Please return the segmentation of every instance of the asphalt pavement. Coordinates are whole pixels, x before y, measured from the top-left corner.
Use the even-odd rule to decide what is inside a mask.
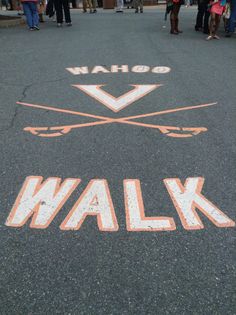
[[[164,8],[144,9],[144,14],[134,14],[133,10],[125,10],[124,14],[101,10],[96,14],[83,14],[77,10],[72,11],[72,27],[57,28],[55,22],[48,21],[42,25],[40,31],[29,32],[25,26],[0,30],[0,182],[0,314],[91,314],[234,315],[236,311],[235,290],[235,228],[216,225],[197,205],[195,211],[205,228],[187,229],[164,183],[164,179],[179,179],[183,185],[187,178],[205,179],[201,194],[231,220],[235,222],[236,198],[236,126],[235,92],[236,82],[236,36],[224,39],[223,24],[220,31],[221,39],[206,42],[205,35],[194,31],[196,8],[182,7],[179,24],[184,34],[169,35],[169,22],[164,22]],[[80,183],[47,227],[34,228],[31,217],[18,227],[6,223],[24,182],[28,176],[47,178],[81,179]],[[64,230],[61,224],[92,179],[107,180],[117,224],[113,231],[102,231],[99,217],[88,215],[78,230]],[[139,180],[144,206],[144,214],[152,222],[151,217],[171,217],[177,229],[157,231],[150,226],[132,231],[126,203],[130,200],[124,192],[124,182],[127,178]],[[137,91],[144,86],[157,85],[153,89],[129,104],[124,95],[135,88],[129,85],[136,85]],[[89,209],[98,207],[108,193],[101,190],[90,203]],[[125,104],[118,112],[112,109],[112,98],[116,105],[119,96]],[[94,85],[98,91],[91,96],[80,88]],[[29,206],[30,212],[45,204],[43,199],[34,208]],[[97,98],[108,96],[109,105]],[[65,129],[61,126],[78,126]],[[204,104],[213,105],[192,108]],[[163,114],[146,116],[158,112]],[[133,119],[128,117],[144,115]],[[171,110],[188,107],[182,110]]]

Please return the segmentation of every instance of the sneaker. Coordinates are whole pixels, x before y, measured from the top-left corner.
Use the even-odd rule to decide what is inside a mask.
[[[62,27],[62,23],[57,23],[57,27]]]
[[[97,13],[97,11],[98,10],[94,9],[93,13]]]
[[[29,31],[34,31],[35,30],[32,26],[31,28],[30,26]]]
[[[140,9],[140,13],[143,13],[143,9]]]
[[[221,38],[217,35],[214,35],[214,39],[220,40],[219,39]]]
[[[67,24],[68,27],[72,26],[72,23],[70,22],[68,23]]]
[[[213,39],[213,36],[209,35],[206,39],[208,41]]]
[[[35,29],[33,30],[39,30],[41,29],[37,26],[32,27]]]

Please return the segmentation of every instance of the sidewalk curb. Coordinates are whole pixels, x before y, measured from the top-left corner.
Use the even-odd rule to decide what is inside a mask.
[[[21,17],[15,17],[3,15],[0,18],[0,28],[5,28],[17,26],[22,25],[25,23],[23,18]],[[3,20],[2,18],[3,16]]]

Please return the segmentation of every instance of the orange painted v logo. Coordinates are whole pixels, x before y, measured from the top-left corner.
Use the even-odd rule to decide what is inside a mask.
[[[140,99],[151,92],[152,91],[161,86],[161,84],[151,84],[147,85],[129,85],[134,87],[132,90],[124,94],[117,98],[108,93],[102,89],[100,88],[106,85],[71,85],[81,90],[104,105],[110,109],[115,112],[117,112],[131,104]]]

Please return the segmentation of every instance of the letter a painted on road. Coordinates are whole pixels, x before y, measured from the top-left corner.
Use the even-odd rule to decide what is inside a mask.
[[[60,227],[63,230],[79,230],[82,224],[87,216],[97,216],[98,227],[100,231],[106,231],[111,232],[116,231],[119,229],[113,205],[109,190],[109,188],[106,180],[91,180],[87,187],[65,219],[62,223]]]
[[[58,212],[62,207],[67,200],[78,185],[80,183],[80,179],[67,179],[61,184],[61,178],[49,178],[42,184],[43,177],[39,176],[31,176],[27,177],[19,194],[7,220],[6,225],[13,227],[20,227],[24,225],[31,216],[33,216],[30,226],[32,228],[38,228],[42,229],[47,228]]]
[[[169,217],[145,217],[145,213],[140,184],[140,180],[130,179],[128,180],[124,180],[124,194],[125,200],[126,218],[127,230],[130,231],[162,231],[175,230],[176,228],[173,218]]]
[[[204,183],[204,178],[197,177],[195,178],[188,178],[183,186],[180,179],[176,178],[164,179],[164,182],[169,193],[171,197],[175,207],[180,217],[182,223],[185,229],[190,230],[195,230],[205,228],[195,209],[199,209],[208,219],[218,227],[231,227],[235,226],[235,222],[233,221],[212,203],[202,195],[201,191]]]
[[[108,93],[102,89],[100,88],[106,85],[72,85],[75,87],[81,90],[104,105],[110,109],[115,112],[117,112],[123,109],[129,105],[140,99],[151,92],[152,91],[161,86],[161,84],[151,84],[147,85],[129,85],[134,87],[132,90],[124,94],[117,98]]]

